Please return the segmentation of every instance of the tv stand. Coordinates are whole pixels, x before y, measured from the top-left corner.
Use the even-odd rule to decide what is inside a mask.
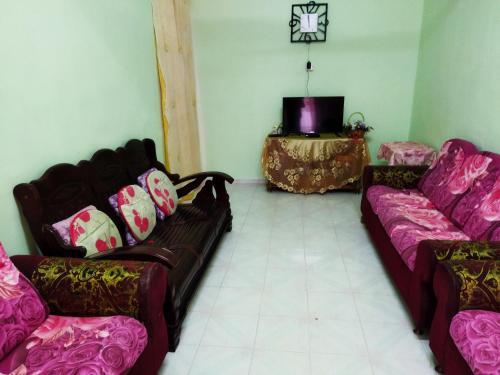
[[[343,190],[360,191],[360,181],[363,169],[370,161],[368,146],[365,138],[358,139],[335,137],[267,137],[265,142],[261,160],[264,175],[268,181],[267,186],[269,190],[279,189],[291,192],[304,194],[315,193],[323,193],[333,190]]]

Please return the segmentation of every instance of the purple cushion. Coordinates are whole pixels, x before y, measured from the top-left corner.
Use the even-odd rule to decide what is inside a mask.
[[[470,168],[471,172],[464,174],[464,163],[468,157],[478,153],[477,149],[472,143],[462,140],[454,139],[449,141],[445,142],[438,156],[435,161],[420,181],[418,186],[420,190],[434,205],[439,210],[450,218],[451,211],[454,205],[464,192],[463,188],[478,176],[475,168]],[[469,158],[467,165],[474,166],[473,160]]]
[[[483,155],[491,160],[485,173],[481,178],[476,180],[470,190],[462,196],[455,206],[451,214],[452,219],[458,226],[463,227],[463,231],[472,238],[476,240],[494,240],[493,236],[496,229],[499,225],[500,209],[500,155],[484,151]]]
[[[436,209],[430,200],[417,190],[400,190],[382,186],[371,186],[367,192],[367,197],[374,211],[378,216],[394,246],[410,270],[414,270],[417,247],[420,241],[427,239],[450,240],[469,240],[469,237],[459,230],[449,219]]]
[[[120,316],[89,318],[80,318],[56,316],[50,315],[47,320],[5,358],[0,363],[0,373],[31,374],[97,374],[116,375],[126,373],[135,363],[147,344],[147,333],[145,327],[138,321],[130,317]]]
[[[13,264],[7,255],[3,247],[0,242],[0,360],[6,356],[10,351],[16,347],[41,325],[48,315],[48,309],[45,303],[36,290],[31,284],[17,269]]]
[[[450,327],[450,334],[457,348],[475,375],[498,374],[500,367],[500,313],[491,311],[475,310],[466,310],[458,313],[452,320]]]

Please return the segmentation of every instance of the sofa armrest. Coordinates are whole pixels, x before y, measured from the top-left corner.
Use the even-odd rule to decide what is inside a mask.
[[[478,309],[496,311],[500,311],[500,299],[498,285],[500,278],[500,260],[459,260],[457,261],[445,261],[438,264],[436,270],[433,281],[434,292],[437,302],[429,337],[430,341],[430,346],[437,360],[441,365],[445,364],[446,349],[451,341],[449,331],[452,319],[460,310]]]
[[[418,246],[414,272],[414,277],[418,278],[421,282],[432,283],[433,277],[437,263],[442,261],[473,260],[491,260],[500,259],[500,242],[474,241],[455,241],[433,240],[425,240],[420,242]]]
[[[366,191],[371,185],[382,185],[399,189],[406,188],[416,188],[420,179],[428,169],[428,166],[373,166],[371,165],[364,168],[363,175],[363,189]]]
[[[226,181],[231,184],[235,181],[231,176],[221,172],[203,172],[187,176],[184,177],[175,182],[175,185],[186,184],[177,190],[177,192],[179,197],[183,197],[199,187],[203,182],[208,180],[212,182],[208,187],[206,182],[207,189],[215,188],[216,198],[217,203],[227,203],[229,199],[225,185]]]
[[[186,251],[197,253],[190,246],[184,245],[180,245],[170,246],[169,248],[140,245],[136,245],[134,246],[127,246],[98,253],[88,257],[87,259],[98,260],[128,260],[154,262],[158,262],[170,269],[174,268],[179,264],[181,252]]]
[[[153,291],[158,295],[154,298],[163,299],[165,294],[166,276],[166,271],[160,264],[132,261],[96,261],[83,259],[36,256],[20,256],[11,257],[16,266],[34,285],[48,304],[52,314],[76,316],[99,316],[122,315],[130,316],[142,320],[147,314],[148,306],[140,306],[146,296]]]
[[[234,178],[227,174],[222,172],[210,171],[208,172],[202,172],[183,177],[176,181],[176,184],[178,184],[192,180],[200,178],[207,179],[205,178],[221,179],[230,183],[231,185],[234,181]]]
[[[69,246],[62,240],[60,236],[52,226],[45,223],[42,227],[42,234],[45,240],[45,243],[49,245],[43,251],[44,255],[49,256],[55,256],[68,257],[81,258],[85,257],[87,252],[85,248],[80,246]]]
[[[464,310],[479,309],[493,311],[500,311],[500,289],[499,285],[500,279],[500,260],[487,260],[483,261],[473,260],[468,260],[464,261],[448,261],[442,266],[446,268],[448,273],[453,280],[454,291],[457,302],[458,311]]]

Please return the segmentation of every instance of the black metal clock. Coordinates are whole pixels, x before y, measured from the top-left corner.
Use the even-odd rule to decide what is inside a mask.
[[[292,5],[291,19],[289,23],[291,30],[290,41],[293,43],[302,43],[325,42],[327,34],[327,28],[329,23],[328,16],[328,3],[317,3],[314,1],[310,1],[309,3]]]

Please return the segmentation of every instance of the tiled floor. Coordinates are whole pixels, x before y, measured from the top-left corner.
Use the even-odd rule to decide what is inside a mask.
[[[228,234],[217,251],[191,304],[189,314],[184,322],[180,346],[176,352],[168,354],[161,373],[171,375],[285,375],[306,374],[321,375],[406,374],[434,374],[432,358],[427,341],[414,336],[408,316],[380,262],[360,221],[359,203],[360,195],[349,193],[304,196],[279,192],[267,193],[263,185],[233,185],[230,194],[234,217],[233,232]]]

